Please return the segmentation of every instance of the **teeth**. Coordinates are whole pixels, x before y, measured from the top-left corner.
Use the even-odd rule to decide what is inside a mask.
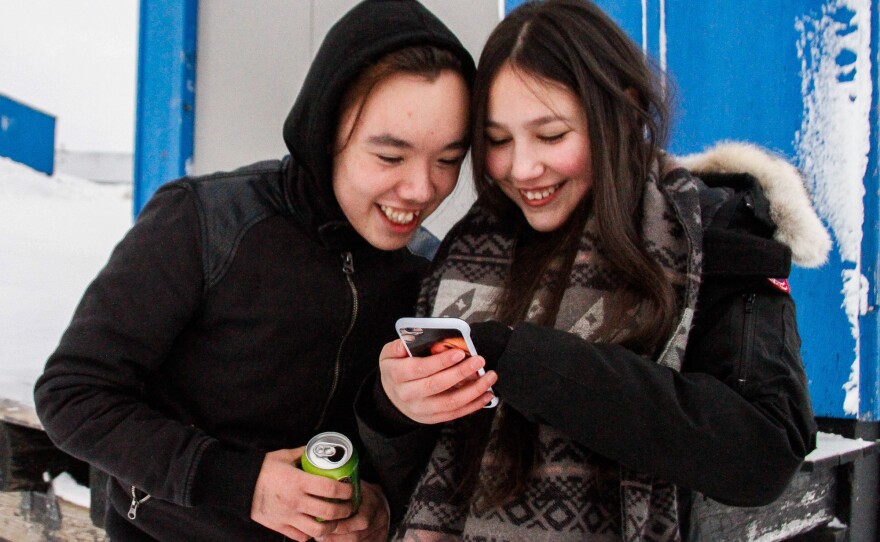
[[[531,201],[544,199],[548,197],[554,193],[560,185],[559,184],[542,190],[520,190],[520,193],[527,199]]]
[[[391,207],[380,204],[380,208],[387,218],[394,223],[403,225],[411,223],[414,220],[419,217],[421,211],[407,211],[397,210]]]

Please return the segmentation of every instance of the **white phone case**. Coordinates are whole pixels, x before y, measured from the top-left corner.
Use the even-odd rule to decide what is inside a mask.
[[[440,317],[407,317],[397,320],[395,327],[409,354],[414,357],[426,357],[447,349],[456,348],[466,350],[469,356],[477,355],[476,349],[470,337],[470,328],[467,322],[458,318]],[[484,408],[491,408],[497,406],[498,398],[494,397]],[[480,376],[484,375],[485,371],[481,368],[477,372]]]

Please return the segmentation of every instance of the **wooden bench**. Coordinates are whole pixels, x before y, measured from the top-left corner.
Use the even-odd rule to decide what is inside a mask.
[[[851,528],[854,524],[853,487],[853,470],[863,462],[878,462],[878,442],[847,438],[834,434],[820,432],[817,441],[817,449],[810,454],[783,494],[772,504],[756,508],[726,506],[701,495],[694,499],[691,513],[689,542],[737,542],[750,541],[773,542],[779,541],[798,542],[836,542],[870,540],[852,536]]]
[[[15,542],[75,541],[80,542],[103,542],[107,540],[103,530],[95,525],[95,518],[100,526],[103,522],[103,514],[96,518],[99,507],[84,507],[56,495],[47,478],[66,472],[83,485],[98,487],[98,483],[90,482],[96,477],[88,465],[56,449],[46,436],[32,407],[0,398],[0,540]],[[96,491],[92,495],[101,498],[103,491]]]
[[[729,507],[698,494],[694,499],[689,520],[689,542],[777,542],[861,542],[865,532],[877,533],[877,487],[878,441],[847,438],[832,433],[820,433],[817,448],[807,459],[782,496],[770,505],[752,508]],[[104,497],[107,476],[55,448],[44,433],[32,407],[0,398],[0,541],[28,542],[33,541],[103,541],[107,539],[101,528],[106,504]],[[92,488],[90,508],[79,506],[55,495],[44,474],[54,476],[67,471],[81,483]],[[875,495],[873,502],[859,502],[859,484],[869,486]],[[860,468],[868,472],[867,476],[856,471]],[[872,521],[874,525],[860,525]]]

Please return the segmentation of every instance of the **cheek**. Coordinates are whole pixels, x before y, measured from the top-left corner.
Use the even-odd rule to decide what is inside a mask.
[[[590,156],[589,149],[584,145],[578,144],[559,147],[553,157],[554,168],[561,174],[567,177],[590,177],[591,166],[590,165]]]
[[[358,167],[357,161],[348,152],[339,155],[334,163],[332,185],[336,199],[347,218],[352,219],[357,209],[363,207],[363,202],[370,201],[364,193],[365,186],[363,180],[371,178],[371,173],[364,168]]]
[[[451,194],[455,187],[458,181],[460,170],[460,168],[452,168],[452,169],[444,171],[438,176],[439,180],[436,185],[435,188],[438,200],[443,200]]]

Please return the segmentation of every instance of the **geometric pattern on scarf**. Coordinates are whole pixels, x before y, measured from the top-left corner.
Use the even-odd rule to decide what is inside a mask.
[[[454,490],[457,479],[456,463],[453,459],[452,437],[439,440],[443,448],[432,455],[430,473],[420,481],[412,500],[418,506],[411,506],[402,524],[406,526],[406,531],[397,535],[404,540],[432,541],[497,542],[519,540],[533,542],[579,542],[585,540],[596,542],[620,542],[620,492],[616,483],[600,482],[595,475],[591,451],[546,425],[539,428],[543,434],[539,439],[541,456],[545,458],[542,472],[536,472],[523,491],[511,501],[500,507],[482,509],[474,503],[458,505],[449,503],[449,496]],[[426,524],[420,521],[428,517]]]
[[[397,535],[398,539],[431,541],[464,540],[540,540],[540,533],[553,535],[547,540],[563,540],[563,532],[576,533],[579,540],[622,540],[626,542],[676,542],[680,540],[675,485],[619,466],[619,524],[613,538],[601,528],[591,530],[586,519],[559,522],[550,517],[539,520],[542,501],[524,502],[521,495],[514,501],[524,515],[533,518],[530,523],[517,520],[519,516],[496,510],[491,516],[484,516],[472,506],[450,504],[458,462],[454,459],[456,422],[445,425]],[[655,362],[675,370],[680,370],[697,299],[702,262],[702,232],[697,187],[689,173],[680,168],[661,177],[653,173],[646,182],[641,207],[642,212],[641,233],[648,253],[662,268],[672,285],[680,308],[678,322]],[[494,318],[493,305],[511,264],[516,239],[479,200],[447,236],[450,245],[441,248],[433,271],[421,288],[418,315],[455,316],[473,323]],[[612,323],[604,321],[605,307],[621,284],[607,266],[594,218],[589,218],[584,228],[578,249],[556,317],[556,327],[590,340],[603,324],[606,334]],[[574,502],[589,494],[593,478],[582,475],[583,491],[575,491],[572,502],[553,504],[558,507],[574,507],[588,515],[601,507],[601,502]],[[539,450],[546,451],[566,440],[566,449],[573,450],[581,446],[548,427],[539,426]],[[545,478],[534,481],[536,487],[561,490],[567,481],[546,471],[549,456],[542,453],[536,466]],[[534,320],[540,316],[551,280],[544,276],[525,319]],[[639,318],[637,311],[630,311],[612,324],[614,342],[626,337],[627,331]],[[553,463],[554,473],[579,468],[566,462],[590,464],[589,454],[581,461],[572,452],[560,463]],[[481,474],[492,465],[488,452],[482,460]],[[497,415],[489,439],[497,428]]]

